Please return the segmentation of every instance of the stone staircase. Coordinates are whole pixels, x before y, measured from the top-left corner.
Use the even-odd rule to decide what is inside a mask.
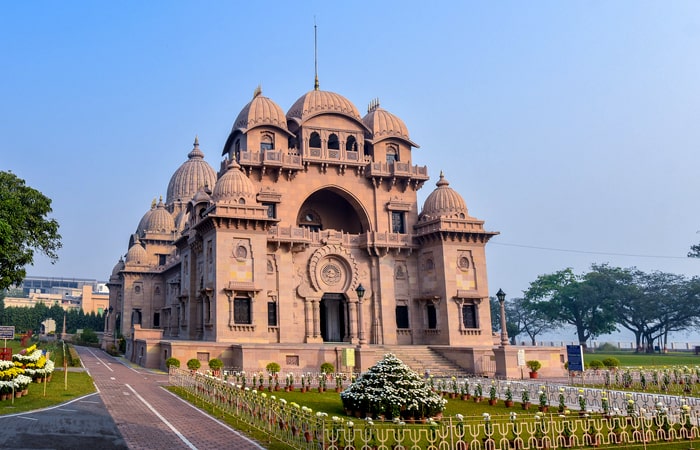
[[[412,369],[422,375],[426,373],[426,369],[430,371],[430,374],[438,377],[457,376],[464,376],[466,373],[465,369],[441,355],[427,346],[415,345],[402,345],[390,346],[384,345],[382,348],[384,353],[392,353],[396,356]]]

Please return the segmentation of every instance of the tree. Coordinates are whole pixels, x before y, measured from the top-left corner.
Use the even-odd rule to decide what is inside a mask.
[[[572,269],[568,268],[548,275],[540,275],[525,292],[524,298],[527,306],[540,312],[551,321],[570,324],[575,327],[579,343],[585,347],[589,339],[616,330],[615,323],[615,311],[613,299],[615,294],[604,278],[599,277],[594,266],[592,272],[584,275],[575,275]]]
[[[54,219],[49,219],[48,214],[52,212],[51,200],[38,191],[25,185],[25,181],[19,178],[10,172],[0,171],[0,291],[12,285],[20,284],[26,275],[25,267],[33,263],[35,250],[39,250],[55,263],[58,258],[57,252],[61,247],[61,237],[58,233],[59,223]]]
[[[540,311],[536,308],[530,307],[524,298],[515,298],[507,305],[506,312],[508,319],[513,318],[517,321],[520,332],[527,334],[531,342],[534,347],[537,343],[536,337],[552,327],[552,322]],[[514,340],[511,343],[516,344]],[[510,334],[510,327],[508,327],[509,332]]]

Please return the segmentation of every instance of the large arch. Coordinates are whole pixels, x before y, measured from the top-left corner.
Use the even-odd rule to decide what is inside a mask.
[[[297,214],[297,225],[301,227],[309,227],[315,231],[332,229],[352,234],[362,234],[372,229],[370,219],[364,207],[353,194],[337,186],[328,186],[315,191],[308,196],[301,205]]]

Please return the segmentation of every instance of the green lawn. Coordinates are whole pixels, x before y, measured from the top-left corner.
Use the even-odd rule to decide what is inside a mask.
[[[622,351],[618,352],[606,352],[584,353],[584,361],[588,363],[593,360],[603,360],[609,357],[617,358],[620,362],[621,366],[636,367],[642,366],[645,367],[654,367],[673,366],[675,365],[693,367],[700,364],[700,355],[695,355],[694,352],[676,352],[663,354],[655,353],[650,354],[642,353],[637,354],[630,351]]]
[[[56,369],[53,374],[51,382],[45,384],[31,383],[28,395],[12,400],[0,401],[0,415],[24,412],[49,407],[92,393],[96,391],[92,378],[86,372],[68,372],[67,389],[66,388],[64,372]],[[63,368],[63,353],[61,343],[38,343],[38,348],[50,352],[50,359],[54,361],[56,368]],[[7,347],[13,348],[13,354],[19,353],[23,348],[18,340],[7,340]],[[4,342],[0,342],[1,347]]]
[[[49,407],[92,393],[96,391],[92,378],[85,372],[68,372],[68,378],[67,389],[65,388],[64,377],[64,373],[62,370],[53,372],[52,381],[46,384],[46,393],[44,396],[44,384],[34,383],[29,385],[29,395],[18,398],[14,398],[14,405],[11,400],[0,401],[0,415],[11,414],[39,409]]]

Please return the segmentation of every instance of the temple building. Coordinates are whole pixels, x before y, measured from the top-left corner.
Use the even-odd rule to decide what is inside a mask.
[[[316,88],[302,95],[286,112],[258,89],[235,119],[220,160],[214,167],[206,162],[197,138],[187,158],[171,177],[165,200],[154,201],[128,240],[127,251],[114,268],[109,281],[110,305],[104,347],[115,345],[119,337],[126,339],[126,357],[146,367],[162,367],[168,357],[224,360],[225,367],[258,370],[274,360],[285,370],[317,369],[322,362],[332,362],[336,367],[363,370],[389,350],[399,355],[411,348],[424,348],[466,372],[488,372],[499,339],[492,334],[485,246],[496,233],[485,229],[483,221],[471,216],[461,195],[451,188],[447,177],[462,175],[458,170],[439,176],[423,205],[418,205],[417,192],[429,179],[427,167],[413,164],[413,153],[418,148],[401,119],[372,101],[364,117],[346,97]]]

